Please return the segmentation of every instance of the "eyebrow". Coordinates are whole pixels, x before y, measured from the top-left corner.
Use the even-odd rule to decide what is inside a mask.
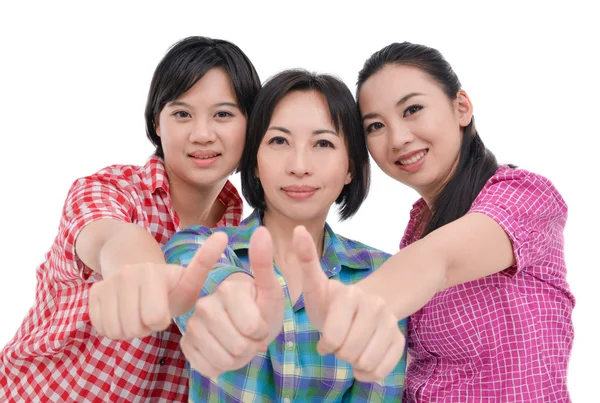
[[[317,135],[329,133],[339,137],[339,133],[336,132],[332,130],[326,129],[317,129],[319,130],[314,130],[311,135]],[[286,134],[291,135],[291,133],[287,128],[279,126],[272,126],[267,129],[267,131],[271,130],[275,130],[280,131]]]
[[[175,100],[175,101],[170,102],[166,105],[171,106],[181,106],[189,108],[192,108],[191,105],[183,101],[179,101]],[[221,102],[213,105],[213,107],[216,106],[218,107],[223,106],[227,106],[239,109],[241,108],[235,103],[231,102]]]
[[[421,95],[425,95],[424,94],[416,92],[412,92],[404,96],[397,101],[395,107],[397,107],[402,104],[409,100],[410,98]],[[363,115],[362,119],[363,121],[365,120],[379,117],[379,114],[375,113],[371,113]]]

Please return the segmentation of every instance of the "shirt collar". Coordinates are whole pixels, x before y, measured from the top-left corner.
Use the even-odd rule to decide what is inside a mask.
[[[225,211],[223,217],[216,226],[235,226],[239,224],[243,215],[243,202],[235,186],[228,180],[227,180],[220,193],[217,198],[225,207]],[[144,167],[145,176],[144,181],[154,195],[159,189],[163,190],[170,200],[170,194],[168,178],[163,158],[153,154],[147,161]]]
[[[371,259],[361,253],[362,245],[342,237],[336,235],[329,225],[325,222],[324,233],[324,243],[323,254],[320,260],[322,268],[329,278],[339,273],[342,267],[353,269],[371,269]],[[247,218],[243,220],[230,236],[229,245],[234,251],[244,250],[248,250],[251,236],[256,229],[262,225],[261,215],[259,210],[255,210]]]
[[[146,184],[153,194],[159,189],[164,190],[168,195],[169,191],[169,187],[167,175],[165,168],[163,159],[157,155],[153,155],[149,157],[144,167],[145,175],[145,180]]]

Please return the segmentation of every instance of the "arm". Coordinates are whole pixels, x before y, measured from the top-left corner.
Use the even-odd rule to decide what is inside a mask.
[[[505,270],[506,276],[512,276],[524,269],[528,269],[547,259],[548,251],[562,244],[563,231],[568,210],[561,196],[547,178],[522,170],[506,170],[491,179],[482,190],[465,216],[434,231],[422,239],[403,249],[385,263],[373,274],[358,284],[362,289],[381,296],[399,318],[404,318],[421,308],[438,292],[449,287],[478,279]],[[537,278],[549,275],[542,271],[534,273]]]
[[[58,269],[65,277],[81,276],[86,280],[90,269],[103,276],[89,288],[89,314],[91,323],[100,334],[115,339],[126,339],[145,336],[168,327],[172,317],[190,309],[197,298],[207,273],[212,266],[212,258],[216,263],[226,244],[226,236],[220,234],[211,242],[211,246],[194,256],[196,263],[186,270],[181,266],[166,264],[160,245],[147,230],[135,224],[137,210],[131,205],[129,193],[116,184],[101,177],[91,177],[77,181],[70,191],[65,204],[59,235],[61,239],[65,257],[69,263]]]
[[[366,292],[377,294],[384,298],[398,318],[405,318],[420,309],[438,292],[446,288],[480,278],[503,270],[515,264],[512,245],[508,235],[495,220],[483,214],[473,212],[431,233],[424,238],[401,250],[385,262],[379,269],[358,284]]]
[[[77,255],[85,265],[94,271],[106,277],[117,272],[122,266],[141,263],[166,264],[160,245],[144,228],[132,223],[126,223],[115,219],[105,218],[87,224],[81,231],[76,240],[75,249]]]

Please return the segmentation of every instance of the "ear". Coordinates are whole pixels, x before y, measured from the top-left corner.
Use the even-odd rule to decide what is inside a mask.
[[[348,171],[344,184],[347,185],[351,183],[352,179],[352,173],[349,171]]]
[[[258,167],[256,167],[254,171],[254,177],[258,179],[260,179]]]
[[[154,128],[156,133],[158,137],[161,137],[160,127],[157,118],[155,118],[154,121]]]
[[[461,127],[464,127],[471,123],[472,118],[473,114],[473,106],[469,97],[465,91],[461,89],[458,91],[456,100],[455,101],[455,107],[458,120]]]

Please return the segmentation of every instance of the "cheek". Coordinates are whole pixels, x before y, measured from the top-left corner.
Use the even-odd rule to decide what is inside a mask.
[[[379,165],[385,162],[387,153],[387,142],[385,136],[377,136],[367,140],[367,145],[369,153],[375,162]]]
[[[221,140],[228,148],[241,152],[244,146],[246,135],[246,124],[245,119],[244,121],[232,122],[226,126],[222,128],[221,135],[220,134]]]

